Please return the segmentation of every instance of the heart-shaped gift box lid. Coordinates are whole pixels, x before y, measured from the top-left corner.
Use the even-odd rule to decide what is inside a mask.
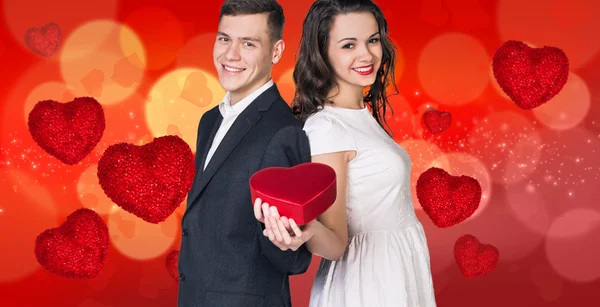
[[[333,168],[323,163],[307,162],[290,168],[282,167],[271,167],[263,169],[253,174],[250,180],[251,197],[253,205],[256,198],[261,198],[262,202],[276,207],[281,215],[294,220],[297,224],[302,225],[307,223],[319,216],[335,202],[337,194],[336,183],[336,174]]]

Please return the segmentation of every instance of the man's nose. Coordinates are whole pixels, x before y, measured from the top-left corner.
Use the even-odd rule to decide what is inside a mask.
[[[240,60],[241,56],[240,55],[239,44],[233,43],[230,45],[229,45],[227,50],[225,53],[225,59],[229,61],[236,61]]]

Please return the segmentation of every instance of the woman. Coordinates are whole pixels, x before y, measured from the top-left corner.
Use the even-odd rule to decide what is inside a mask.
[[[265,204],[255,203],[255,213],[258,219],[265,222],[264,235],[283,250],[296,249],[304,242],[311,252],[323,257],[311,291],[310,306],[320,307],[385,306],[427,307],[436,306],[431,276],[429,253],[423,229],[415,214],[410,195],[410,161],[408,153],[394,142],[383,127],[387,106],[386,89],[390,83],[395,87],[393,72],[395,57],[393,45],[387,36],[387,23],[380,9],[370,0],[318,0],[312,5],[304,22],[300,49],[293,76],[296,87],[293,109],[298,118],[302,120],[311,146],[312,161],[329,164],[337,173],[337,199],[329,209],[301,230],[293,221],[279,216],[276,209]]]

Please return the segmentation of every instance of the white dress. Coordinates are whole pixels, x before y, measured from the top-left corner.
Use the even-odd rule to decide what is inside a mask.
[[[423,227],[416,217],[411,198],[410,179],[411,162],[408,153],[386,134],[366,108],[361,110],[327,106],[307,119],[304,129],[309,139],[312,155],[351,150],[356,150],[356,156],[348,165],[346,200],[349,238],[346,252],[338,262],[322,259],[312,287],[310,301],[310,307],[430,307],[436,305],[430,267],[430,256]]]

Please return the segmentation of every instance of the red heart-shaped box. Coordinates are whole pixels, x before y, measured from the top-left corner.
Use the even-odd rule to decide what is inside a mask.
[[[280,215],[292,219],[299,225],[307,224],[325,211],[335,202],[337,194],[336,183],[336,173],[330,166],[321,163],[307,162],[290,168],[280,167],[272,167],[263,169],[253,174],[249,181],[251,193],[252,203],[258,198],[272,206],[276,207]]]

